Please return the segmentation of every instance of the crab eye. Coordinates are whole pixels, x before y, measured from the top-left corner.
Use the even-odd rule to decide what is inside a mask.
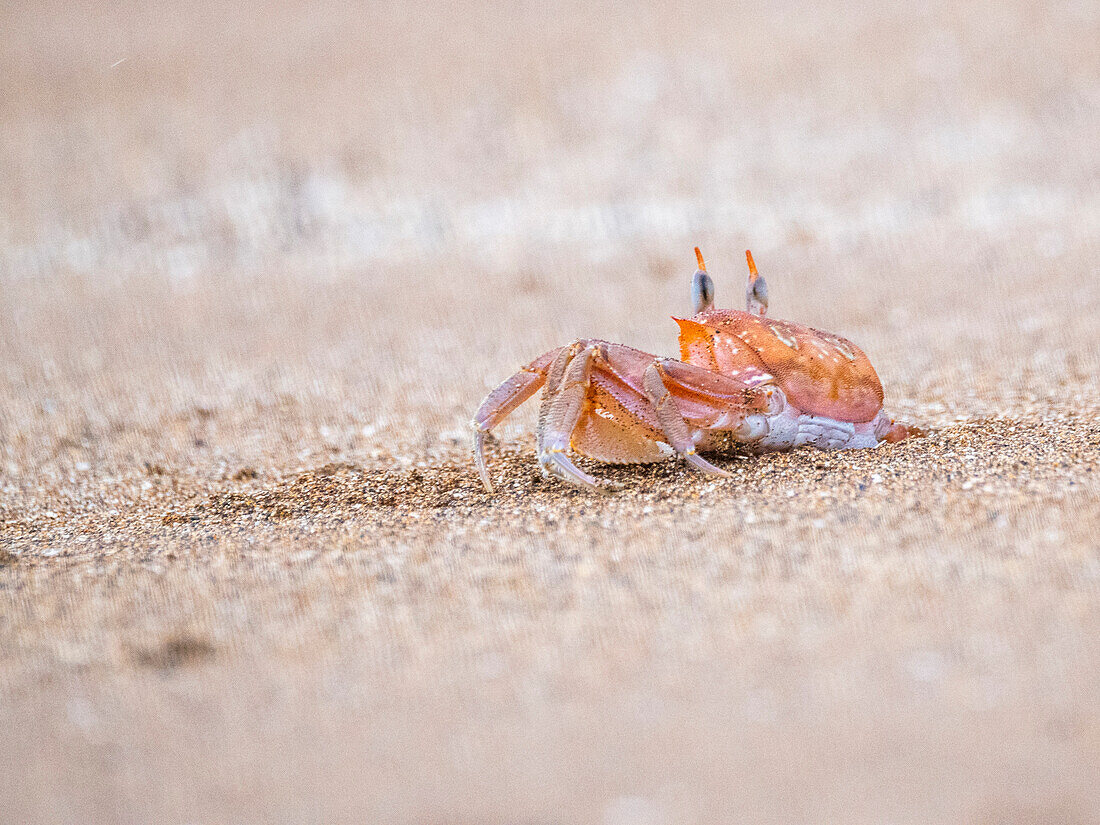
[[[692,287],[692,296],[694,311],[697,314],[711,307],[714,302],[714,285],[712,280],[708,273],[702,270],[698,270],[694,275]]]
[[[768,302],[768,291],[766,281],[762,277],[755,280],[753,284],[753,293],[757,300],[766,305]]]

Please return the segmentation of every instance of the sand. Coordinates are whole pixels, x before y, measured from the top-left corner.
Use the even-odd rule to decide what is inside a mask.
[[[7,822],[596,822],[1086,823],[1100,820],[1100,178],[1094,139],[1100,132],[1100,16],[1091,4],[853,9],[846,5],[557,7],[302,4],[177,6],[154,1],[101,8],[15,3],[0,17],[0,410],[0,820]],[[500,428],[489,456],[497,493],[482,490],[470,454],[468,421],[485,392],[539,352],[585,335],[675,354],[675,315],[688,311],[694,245],[702,245],[724,306],[741,296],[745,247],[770,281],[772,312],[854,339],[878,367],[892,412],[925,435],[872,451],[716,457],[731,479],[706,478],[673,461],[635,469],[583,464],[615,489],[597,497],[540,477],[533,455],[534,403]]]

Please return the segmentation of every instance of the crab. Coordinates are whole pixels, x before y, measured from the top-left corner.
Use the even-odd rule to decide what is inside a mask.
[[[824,450],[869,448],[907,438],[909,431],[883,411],[884,388],[864,351],[845,338],[798,323],[768,317],[768,290],[749,250],[745,310],[718,309],[714,305],[714,285],[698,247],[692,291],[694,317],[673,319],[679,326],[680,360],[655,356],[622,344],[595,339],[580,339],[539,356],[493,390],[481,404],[474,418],[476,467],[487,490],[494,490],[485,461],[485,435],[541,388],[545,387],[538,416],[536,457],[544,473],[590,490],[605,490],[598,480],[573,464],[570,452],[611,464],[651,463],[677,455],[702,473],[723,477],[730,475],[699,454],[741,447],[754,454],[808,445]]]

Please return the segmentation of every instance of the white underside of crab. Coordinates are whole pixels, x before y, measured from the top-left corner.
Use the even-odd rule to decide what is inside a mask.
[[[746,416],[739,427],[733,428],[737,441],[758,452],[786,450],[801,446],[812,446],[822,450],[860,449],[874,447],[881,443],[892,423],[884,411],[880,411],[872,421],[856,423],[841,421],[828,417],[805,413],[787,402],[782,390],[773,387],[769,412]],[[706,450],[711,439],[707,430],[699,429],[693,435],[701,450]],[[720,428],[724,422],[717,422]]]

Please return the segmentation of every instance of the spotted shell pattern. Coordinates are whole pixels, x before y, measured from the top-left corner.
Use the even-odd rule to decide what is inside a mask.
[[[789,402],[805,413],[856,423],[871,421],[883,409],[884,393],[880,380],[865,353],[853,343],[839,336],[800,324],[735,310],[707,309],[690,319],[674,318],[680,326],[681,360],[739,378],[749,387],[774,382],[782,387]]]

